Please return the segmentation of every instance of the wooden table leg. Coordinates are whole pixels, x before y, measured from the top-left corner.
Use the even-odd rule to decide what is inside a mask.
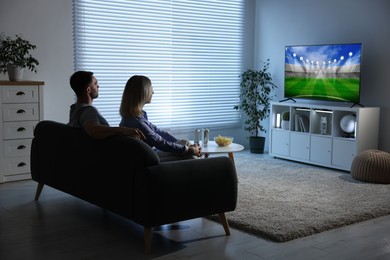
[[[230,159],[234,162],[234,159],[233,152],[229,152],[228,155]]]

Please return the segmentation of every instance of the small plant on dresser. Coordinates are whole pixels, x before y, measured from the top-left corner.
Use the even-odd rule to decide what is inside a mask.
[[[22,80],[23,72],[25,68],[36,73],[37,71],[37,67],[39,64],[38,60],[33,57],[30,52],[35,49],[36,49],[36,45],[31,44],[28,40],[23,39],[21,35],[17,35],[13,38],[2,33],[0,36],[0,72],[4,73],[8,72],[9,78],[12,81],[18,81]]]

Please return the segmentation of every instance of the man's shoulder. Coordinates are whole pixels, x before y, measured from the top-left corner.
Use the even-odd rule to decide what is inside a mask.
[[[89,121],[94,120],[97,122],[103,121],[100,123],[105,124],[109,124],[104,120],[99,118],[101,117],[96,108],[90,105],[86,104],[72,104],[70,108],[70,114],[69,125],[74,127],[83,128],[85,122]]]
[[[88,110],[97,110],[94,106],[87,104],[83,104],[85,103],[79,104],[75,103],[70,106],[71,111],[74,110],[72,111]]]

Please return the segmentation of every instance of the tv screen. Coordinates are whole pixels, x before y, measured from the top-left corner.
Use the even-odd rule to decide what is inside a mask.
[[[285,46],[285,77],[284,94],[285,98],[304,98],[334,101],[350,102],[358,104],[360,99],[360,90],[361,74],[360,70],[361,64],[362,44],[340,44],[318,45]]]

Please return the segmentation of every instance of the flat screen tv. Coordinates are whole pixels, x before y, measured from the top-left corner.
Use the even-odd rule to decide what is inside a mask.
[[[362,44],[357,43],[353,44],[341,44],[285,46],[285,76],[284,95],[286,99],[291,99],[300,98],[333,101],[350,102],[355,104],[359,104],[360,98],[361,72]]]

